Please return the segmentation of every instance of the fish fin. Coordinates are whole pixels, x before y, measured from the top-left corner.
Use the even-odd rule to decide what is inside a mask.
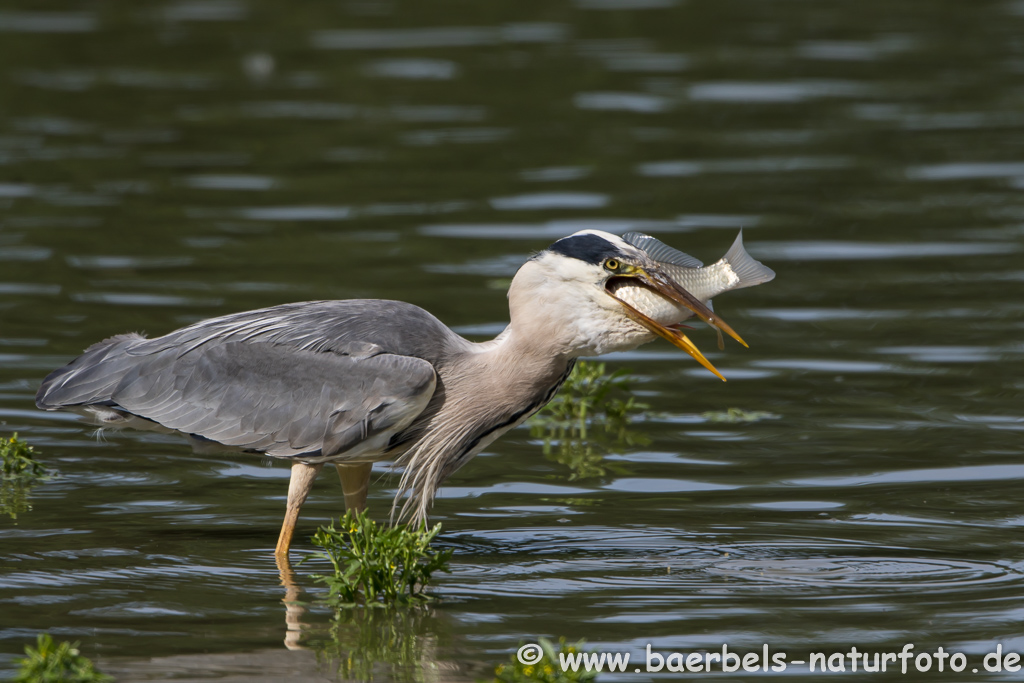
[[[628,232],[622,235],[623,240],[647,253],[650,258],[655,261],[687,268],[699,268],[704,265],[700,260],[671,247],[651,236],[636,232]]]
[[[770,281],[776,276],[775,272],[749,255],[744,247],[742,229],[732,246],[722,259],[728,262],[733,271],[739,279],[739,283],[730,289],[735,289],[757,285]]]

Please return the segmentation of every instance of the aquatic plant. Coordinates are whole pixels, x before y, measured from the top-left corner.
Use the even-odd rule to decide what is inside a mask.
[[[609,373],[605,363],[579,361],[554,399],[531,418],[529,425],[532,437],[541,439],[545,456],[571,469],[570,480],[605,475],[604,456],[614,448],[626,446],[645,445],[649,442],[645,436],[628,428],[636,417],[649,409],[648,405],[638,401],[632,393],[626,370],[619,370]]]
[[[18,434],[14,433],[10,438],[0,438],[0,478],[9,481],[19,481],[36,480],[44,478],[49,474],[47,468],[35,459],[36,451],[28,443],[18,438]]]
[[[732,423],[755,422],[767,419],[776,419],[780,416],[764,411],[749,411],[738,408],[729,408],[724,411],[710,411],[701,414],[701,417],[707,421],[712,422]]]
[[[509,663],[499,664],[495,669],[494,683],[525,683],[529,682],[546,683],[573,683],[591,681],[597,677],[597,671],[588,671],[581,665],[578,671],[563,671],[560,658],[585,652],[585,639],[574,643],[567,643],[565,637],[560,637],[556,648],[552,642],[544,638],[538,638],[537,643],[540,647],[542,655],[536,663],[524,664],[518,656],[518,652],[511,655]]]
[[[29,494],[35,484],[50,477],[50,471],[34,457],[37,455],[35,449],[15,434],[7,438],[0,438],[0,514],[5,514],[15,521],[20,513],[30,511]]]
[[[114,679],[96,670],[92,661],[80,654],[78,648],[79,642],[71,643],[64,641],[56,644],[47,632],[37,635],[37,645],[34,649],[31,645],[24,647],[27,657],[20,660],[20,670],[13,679],[14,683],[103,683]]]
[[[337,605],[411,604],[431,599],[423,592],[435,571],[447,571],[451,550],[434,550],[429,546],[441,529],[440,523],[428,530],[424,522],[417,529],[407,524],[379,525],[365,513],[348,510],[337,525],[321,526],[311,540],[323,550],[319,555],[329,560],[334,568],[333,575],[312,575],[315,580],[329,587],[328,602]]]
[[[632,394],[626,371],[622,369],[609,373],[604,362],[579,361],[554,398],[531,419],[531,426],[575,429],[581,439],[588,439],[588,427],[596,422],[602,425],[606,433],[616,433],[624,430],[629,421],[630,416],[648,409],[648,405],[638,402]]]

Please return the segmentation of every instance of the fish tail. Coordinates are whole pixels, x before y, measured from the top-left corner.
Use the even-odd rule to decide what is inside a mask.
[[[775,272],[749,255],[744,247],[742,229],[732,246],[723,258],[729,265],[740,281],[735,285],[730,289],[737,289],[761,284],[772,280],[775,276]]]

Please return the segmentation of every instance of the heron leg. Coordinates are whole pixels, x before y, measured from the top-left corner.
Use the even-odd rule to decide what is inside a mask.
[[[372,463],[345,464],[335,463],[341,483],[345,500],[346,508],[357,512],[365,510],[372,468]]]
[[[322,468],[322,464],[313,465],[299,462],[292,463],[286,511],[275,553],[277,557],[287,556],[300,510],[310,491],[313,483]]]

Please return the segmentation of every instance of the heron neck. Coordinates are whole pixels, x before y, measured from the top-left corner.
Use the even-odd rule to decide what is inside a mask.
[[[549,364],[561,366],[578,356],[570,340],[557,333],[552,333],[550,329],[539,329],[537,325],[524,324],[523,321],[512,321],[495,339],[476,345],[479,352],[510,367],[518,365],[525,361],[536,364]]]
[[[518,328],[515,323],[511,323],[495,339],[473,345],[468,357],[463,356],[463,362],[452,365],[457,368],[452,376],[444,377],[446,381],[460,382],[467,379],[473,387],[472,394],[486,393],[497,403],[519,406],[533,403],[539,394],[544,395],[552,385],[560,383],[575,355],[567,352],[563,344],[549,334],[539,334],[534,330]]]

